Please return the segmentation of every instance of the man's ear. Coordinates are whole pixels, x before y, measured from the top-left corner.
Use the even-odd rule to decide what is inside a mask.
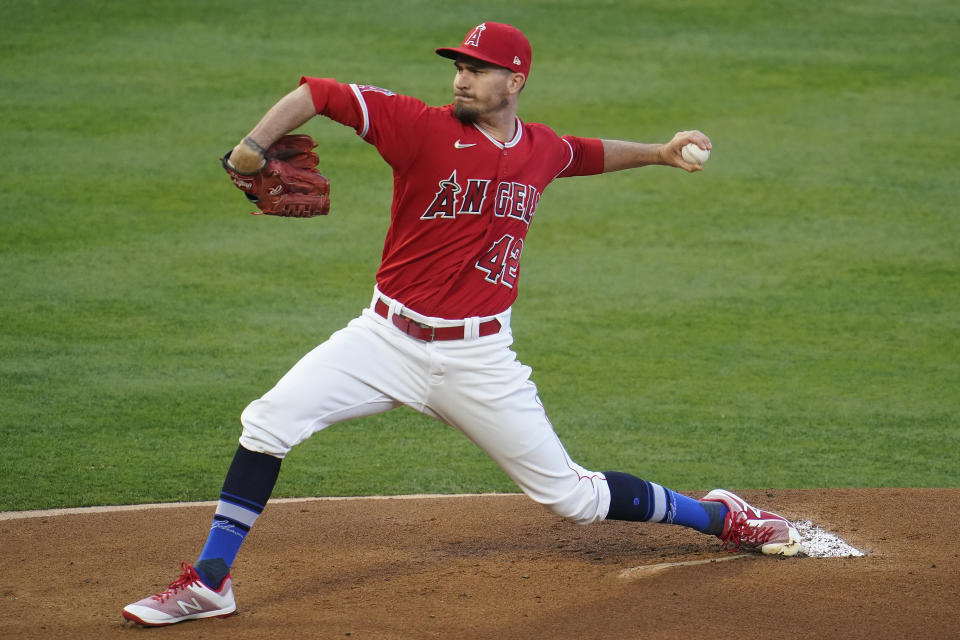
[[[523,87],[525,85],[526,79],[524,75],[520,73],[512,73],[510,78],[508,82],[508,90],[512,93],[518,93]]]

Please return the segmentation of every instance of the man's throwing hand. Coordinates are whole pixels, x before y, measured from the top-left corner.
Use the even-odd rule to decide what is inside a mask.
[[[688,162],[684,157],[682,151],[687,144],[694,144],[702,150],[709,152],[712,148],[712,144],[709,138],[700,131],[693,130],[691,131],[680,131],[665,145],[660,150],[660,156],[663,164],[683,169],[689,172],[701,171],[703,168],[702,163]]]

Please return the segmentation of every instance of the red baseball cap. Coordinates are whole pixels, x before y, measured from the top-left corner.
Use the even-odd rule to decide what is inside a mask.
[[[528,77],[532,58],[531,47],[527,39],[520,30],[508,24],[485,22],[475,26],[468,34],[459,48],[436,48],[437,55],[456,60],[459,54],[471,57],[511,70]]]

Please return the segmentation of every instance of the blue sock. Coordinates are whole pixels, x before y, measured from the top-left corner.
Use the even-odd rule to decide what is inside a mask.
[[[265,507],[279,474],[281,459],[267,454],[252,452],[239,446],[226,477],[206,543],[194,567],[203,582],[216,590],[226,577],[247,534]]]
[[[621,472],[604,472],[611,495],[610,507],[606,519],[620,520],[660,522],[686,526],[711,535],[719,535],[722,530],[723,522],[728,509],[721,503],[715,502],[704,503],[675,492],[659,485]]]

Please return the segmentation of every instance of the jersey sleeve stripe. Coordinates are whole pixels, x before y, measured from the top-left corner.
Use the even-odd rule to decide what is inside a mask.
[[[570,152],[570,157],[568,161],[564,167],[554,176],[554,180],[555,179],[562,174],[569,168],[572,163],[574,159],[574,151],[572,146],[568,140],[561,138],[561,139],[567,146]]]
[[[368,108],[360,90],[356,84],[349,84],[357,100],[362,116],[362,125],[358,134],[361,138],[365,138],[369,131],[370,124]]]

